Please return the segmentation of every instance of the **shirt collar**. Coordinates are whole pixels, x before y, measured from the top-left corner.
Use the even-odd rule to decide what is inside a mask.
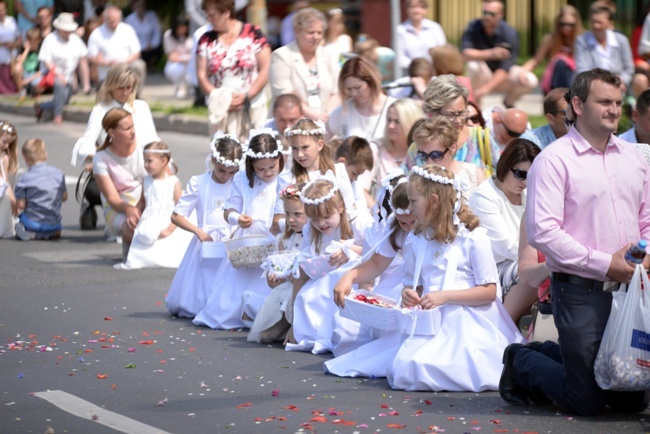
[[[614,31],[610,30],[606,30],[606,46],[609,48],[616,48],[620,47],[620,45]],[[585,41],[588,45],[592,47],[598,45],[599,45],[597,40],[592,32],[588,32],[585,37]]]
[[[403,22],[405,28],[410,31],[415,31],[415,28],[410,19],[408,19]],[[421,22],[421,30],[429,29],[431,27],[429,23],[429,19],[423,18]]]
[[[578,131],[573,125],[567,134],[567,135],[575,149],[579,154],[582,154],[590,151],[597,152],[591,145]],[[616,137],[611,133],[608,141],[607,146],[610,152],[614,150],[612,147],[616,148],[616,150],[620,150],[620,144]]]

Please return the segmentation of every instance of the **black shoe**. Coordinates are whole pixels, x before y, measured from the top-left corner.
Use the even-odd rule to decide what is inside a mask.
[[[528,398],[533,404],[542,406],[543,405],[551,405],[553,402],[553,400],[547,397],[544,393],[540,392],[538,392],[528,391],[527,396]]]
[[[503,358],[503,365],[504,365],[499,384],[499,392],[502,398],[511,405],[520,406],[528,406],[530,402],[527,395],[527,391],[517,385],[513,370],[513,365],[514,359],[517,353],[524,346],[521,344],[510,344],[505,348]]]

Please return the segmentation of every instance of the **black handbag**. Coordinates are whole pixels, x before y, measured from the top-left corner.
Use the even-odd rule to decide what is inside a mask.
[[[79,222],[81,230],[92,230],[96,229],[97,223],[97,214],[95,208],[97,205],[101,205],[101,195],[92,171],[88,171],[84,170],[80,175],[77,182],[75,192],[76,198],[80,205],[80,213]]]

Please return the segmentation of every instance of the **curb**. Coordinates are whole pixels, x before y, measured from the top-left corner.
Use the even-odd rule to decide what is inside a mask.
[[[153,121],[156,127],[157,131],[166,131],[204,136],[208,137],[209,129],[207,119],[196,116],[177,114],[166,115],[161,113],[152,112]],[[22,115],[23,116],[33,116],[34,112],[31,101],[22,103],[9,101],[0,101],[0,112]],[[87,123],[91,109],[72,106],[68,106],[64,108],[63,117],[65,121],[81,123]]]

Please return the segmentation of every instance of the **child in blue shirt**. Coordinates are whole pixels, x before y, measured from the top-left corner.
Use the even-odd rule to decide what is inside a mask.
[[[22,155],[29,169],[20,178],[16,184],[15,189],[16,204],[19,212],[19,221],[16,225],[16,236],[23,241],[32,239],[49,240],[61,238],[61,208],[62,202],[67,200],[68,196],[66,189],[64,172],[46,164],[47,154],[44,141],[40,139],[30,139],[23,144]]]

